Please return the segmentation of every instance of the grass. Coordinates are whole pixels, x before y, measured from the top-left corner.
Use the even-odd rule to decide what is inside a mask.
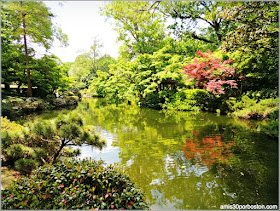
[[[14,170],[7,167],[1,167],[1,183],[4,189],[5,189],[11,185],[12,183],[12,181],[16,180],[21,177],[21,176],[20,172]]]

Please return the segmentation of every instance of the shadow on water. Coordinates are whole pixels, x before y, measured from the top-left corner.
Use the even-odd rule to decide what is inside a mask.
[[[77,112],[84,117],[86,124],[95,126],[97,131],[107,140],[107,147],[100,151],[83,145],[81,158],[90,157],[101,159],[108,163],[116,163],[119,169],[124,172],[140,187],[145,191],[152,209],[219,209],[222,204],[278,204],[278,141],[260,134],[255,130],[259,122],[239,120],[225,116],[206,113],[178,112],[168,113],[147,109],[139,109],[138,107],[122,105],[117,106],[108,104],[102,99],[84,99],[73,112]],[[50,118],[50,116],[40,116],[36,118]]]

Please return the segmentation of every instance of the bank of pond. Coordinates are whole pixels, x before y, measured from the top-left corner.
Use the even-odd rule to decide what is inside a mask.
[[[43,153],[50,153],[59,150],[59,145],[50,144],[50,139],[46,146],[50,147],[49,151],[40,151],[39,146],[33,147],[35,135],[33,141],[25,139],[26,143],[11,142],[14,146],[22,144],[21,150],[26,153],[21,159],[33,160],[36,171],[23,179],[18,180],[17,185],[4,191],[2,195],[2,208],[43,209],[88,209],[92,208],[107,209],[184,209],[220,209],[220,205],[231,204],[273,204],[278,205],[278,139],[261,132],[260,126],[264,121],[247,120],[221,115],[215,113],[153,110],[125,104],[118,105],[110,104],[103,99],[83,99],[74,110],[47,110],[41,114],[31,115],[17,120],[15,124],[26,127],[34,122],[45,122],[56,127],[55,131],[59,135],[66,134],[68,130],[73,130],[70,123],[62,130],[63,122],[58,120],[64,117],[70,121],[80,121],[76,116],[81,117],[83,131],[76,130],[82,138],[85,131],[93,131],[96,137],[92,143],[82,142],[83,138],[70,143],[71,148],[61,150],[59,160],[55,162]],[[11,152],[8,145],[4,151],[8,157],[12,157],[16,150]],[[37,126],[36,130],[41,131],[41,136],[48,132]],[[22,167],[19,161],[15,161],[12,165]],[[20,194],[23,190],[27,194]],[[68,157],[75,156],[74,160]],[[104,161],[103,165],[99,159]]]

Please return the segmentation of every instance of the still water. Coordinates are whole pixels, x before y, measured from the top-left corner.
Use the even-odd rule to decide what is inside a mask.
[[[107,146],[100,151],[89,146],[81,146],[81,158],[91,157],[104,160],[108,164],[116,163],[119,169],[129,176],[146,194],[146,198],[150,203],[152,210],[173,209],[219,209],[222,204],[278,204],[278,141],[257,133],[256,129],[258,122],[247,121],[206,113],[178,112],[169,113],[148,109],[140,109],[134,106],[119,106],[107,104],[103,99],[84,99],[74,111],[58,111],[50,112],[36,116],[35,118],[46,119],[54,118],[60,113],[76,112],[84,117],[86,124],[95,126],[96,130],[107,142]]]

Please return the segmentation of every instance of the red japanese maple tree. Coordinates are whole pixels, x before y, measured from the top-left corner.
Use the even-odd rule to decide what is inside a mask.
[[[223,85],[229,85],[233,88],[238,88],[236,80],[230,79],[237,76],[236,72],[234,67],[227,66],[234,60],[227,60],[222,62],[222,59],[214,57],[212,52],[209,49],[207,53],[202,53],[200,50],[195,53],[202,58],[195,58],[193,63],[189,64],[182,69],[186,70],[183,73],[187,75],[192,79],[196,80],[195,87],[201,87],[216,94],[225,94]],[[243,76],[239,76],[240,80]]]

